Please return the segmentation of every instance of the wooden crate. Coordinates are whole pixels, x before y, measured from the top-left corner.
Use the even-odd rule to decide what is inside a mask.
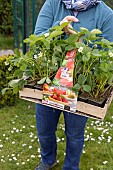
[[[111,94],[107,100],[103,108],[92,105],[84,102],[78,101],[77,104],[77,108],[75,113],[73,114],[77,114],[89,117],[91,118],[103,120],[110,105],[113,99],[113,92],[112,90]],[[43,103],[41,101],[43,96],[42,91],[37,89],[29,88],[23,88],[23,90],[19,92],[19,97],[22,99],[33,102],[42,104]],[[50,106],[54,108],[56,107],[52,106]],[[43,104],[43,105],[47,105],[45,104]]]

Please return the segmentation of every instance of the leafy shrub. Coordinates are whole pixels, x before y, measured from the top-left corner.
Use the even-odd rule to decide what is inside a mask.
[[[0,0],[0,32],[1,34],[10,35],[13,33],[13,25],[12,27],[13,23],[12,10],[12,1],[10,0]]]
[[[13,93],[12,89],[7,89],[5,94],[3,95],[1,91],[5,88],[9,86],[8,85],[9,81],[13,78],[13,74],[16,67],[13,67],[13,66],[9,64],[9,62],[12,57],[13,56],[3,56],[1,57],[0,58],[0,108],[6,105],[10,105],[8,106],[14,105],[15,99],[17,95],[13,94]]]

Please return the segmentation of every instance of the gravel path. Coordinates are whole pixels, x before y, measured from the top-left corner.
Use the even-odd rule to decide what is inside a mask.
[[[9,49],[10,50],[0,50],[0,56],[6,55],[10,55],[9,54],[11,55],[14,54],[14,51]]]

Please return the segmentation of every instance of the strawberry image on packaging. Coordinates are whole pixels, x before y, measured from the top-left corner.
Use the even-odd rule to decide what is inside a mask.
[[[69,111],[74,112],[76,111],[77,100],[77,96],[76,95],[71,89],[71,88],[73,85],[73,79],[74,63],[76,54],[76,50],[72,50],[72,51],[67,52],[65,59],[63,61],[62,65],[58,70],[52,82],[52,85],[50,86],[46,84],[43,85],[43,98],[42,103],[48,105],[52,107],[58,108],[64,110],[64,109]]]
[[[57,72],[53,80],[53,84],[57,86],[59,86],[57,85],[69,88],[73,86],[73,79],[74,63],[76,54],[76,50],[72,50],[72,51],[67,52],[66,56],[62,64],[62,65]]]

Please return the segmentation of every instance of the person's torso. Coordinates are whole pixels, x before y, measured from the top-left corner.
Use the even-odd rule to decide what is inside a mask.
[[[88,29],[90,32],[93,29],[97,28],[101,30],[103,24],[106,19],[106,17],[109,17],[110,10],[109,6],[108,8],[104,2],[100,3],[102,4],[97,4],[97,5],[85,11],[79,12],[78,11],[77,17],[79,20],[79,22],[73,23],[72,24],[73,28],[78,31],[80,27],[84,27]],[[53,4],[53,13],[54,17],[53,24],[53,26],[56,21],[61,21],[62,19],[68,15],[73,15],[74,17],[74,12],[73,10],[69,10],[65,8],[65,5],[60,1],[62,0],[52,0]]]

